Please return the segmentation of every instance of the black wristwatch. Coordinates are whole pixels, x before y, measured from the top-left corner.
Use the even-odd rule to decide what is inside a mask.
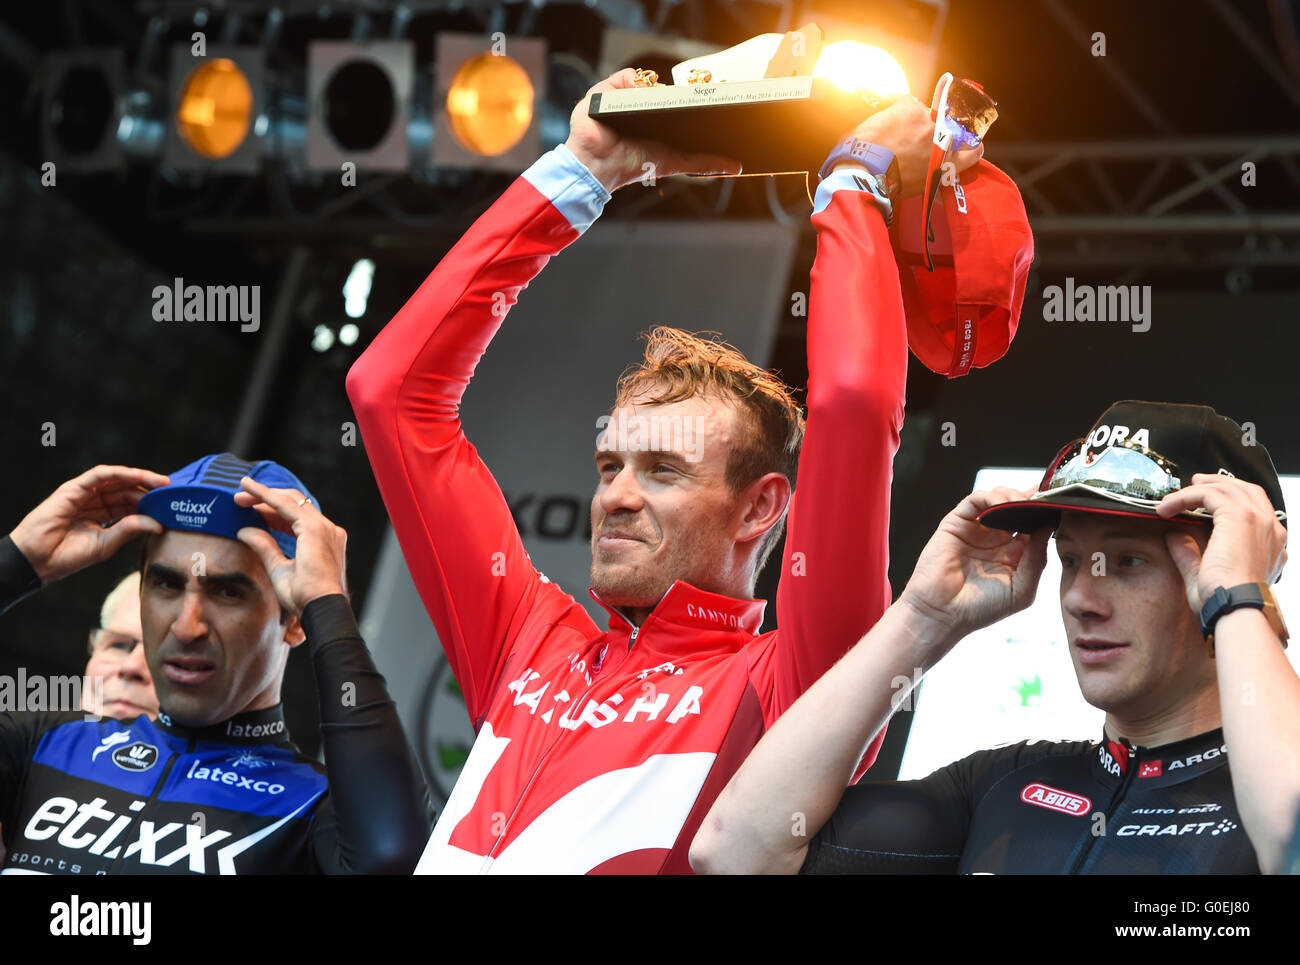
[[[1200,628],[1209,646],[1210,657],[1214,657],[1214,627],[1222,616],[1236,609],[1247,607],[1258,609],[1263,612],[1271,628],[1279,638],[1285,649],[1290,634],[1271,590],[1265,583],[1244,583],[1228,589],[1218,587],[1205,602],[1199,613]]]

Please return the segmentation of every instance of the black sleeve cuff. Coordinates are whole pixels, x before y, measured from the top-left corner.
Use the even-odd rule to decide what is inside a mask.
[[[0,614],[21,600],[42,588],[42,582],[29,562],[13,542],[7,535],[0,542]]]
[[[333,594],[312,600],[303,610],[300,619],[309,646],[314,650],[313,644],[327,642],[343,637],[359,637],[360,634],[350,602],[344,594]]]

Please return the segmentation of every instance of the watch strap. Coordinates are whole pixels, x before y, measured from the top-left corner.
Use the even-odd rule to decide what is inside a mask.
[[[1214,656],[1214,629],[1219,619],[1226,614],[1241,608],[1253,608],[1262,611],[1269,619],[1270,626],[1279,637],[1285,649],[1288,638],[1288,632],[1277,610],[1276,603],[1271,592],[1264,583],[1244,583],[1230,588],[1218,587],[1204,603],[1198,615],[1201,632],[1209,645],[1210,655]],[[1271,606],[1273,613],[1268,612]]]

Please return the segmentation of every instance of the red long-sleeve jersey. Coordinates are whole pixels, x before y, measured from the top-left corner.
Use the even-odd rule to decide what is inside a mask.
[[[579,237],[610,197],[586,168],[561,146],[538,161],[471,227],[354,365],[346,383],[380,489],[413,577],[464,694],[478,738],[420,862],[420,872],[688,872],[688,846],[712,802],[766,729],[873,624],[892,600],[887,575],[890,482],[903,414],[907,346],[900,290],[886,227],[865,187],[841,169],[820,184],[813,216],[819,242],[809,292],[807,425],[777,593],[778,630],[758,635],[765,603],[708,593],[678,580],[638,628],[612,607],[606,630],[596,625],[582,606],[532,566],[499,487],[462,430],[458,405],[480,358],[518,294],[555,254]],[[864,768],[875,759],[879,737],[865,754]]]

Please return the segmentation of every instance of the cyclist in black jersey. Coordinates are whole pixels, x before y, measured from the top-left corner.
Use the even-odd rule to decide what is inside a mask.
[[[1253,873],[1283,871],[1300,793],[1300,681],[1283,653],[1288,633],[1268,589],[1285,560],[1285,515],[1280,484],[1267,452],[1236,424],[1206,407],[1127,402],[1112,405],[1086,436],[1063,449],[1031,496],[1003,488],[970,494],[945,518],[925,548],[903,593],[872,630],[774,725],[716,802],[690,849],[693,868],[705,872],[902,873]],[[1062,563],[1061,608],[1076,674],[1087,702],[1107,712],[1101,741],[1027,742],[973,754],[920,780],[846,786],[858,755],[891,714],[899,681],[933,665],[964,636],[1032,603],[1053,534]]]
[[[169,477],[138,469],[101,465],[62,485],[0,542],[0,611],[52,581],[107,558],[136,535],[148,534],[142,561],[141,616],[146,654],[161,706],[156,722],[144,715],[122,720],[93,717],[75,708],[0,709],[0,820],[7,852],[2,873],[108,874],[229,873],[411,873],[432,825],[427,791],[386,688],[360,637],[344,586],[346,533],[323,515],[295,477],[272,462],[251,464],[225,453],[204,458]],[[279,690],[289,649],[305,641],[313,659],[327,768],[303,756],[288,738]]]

